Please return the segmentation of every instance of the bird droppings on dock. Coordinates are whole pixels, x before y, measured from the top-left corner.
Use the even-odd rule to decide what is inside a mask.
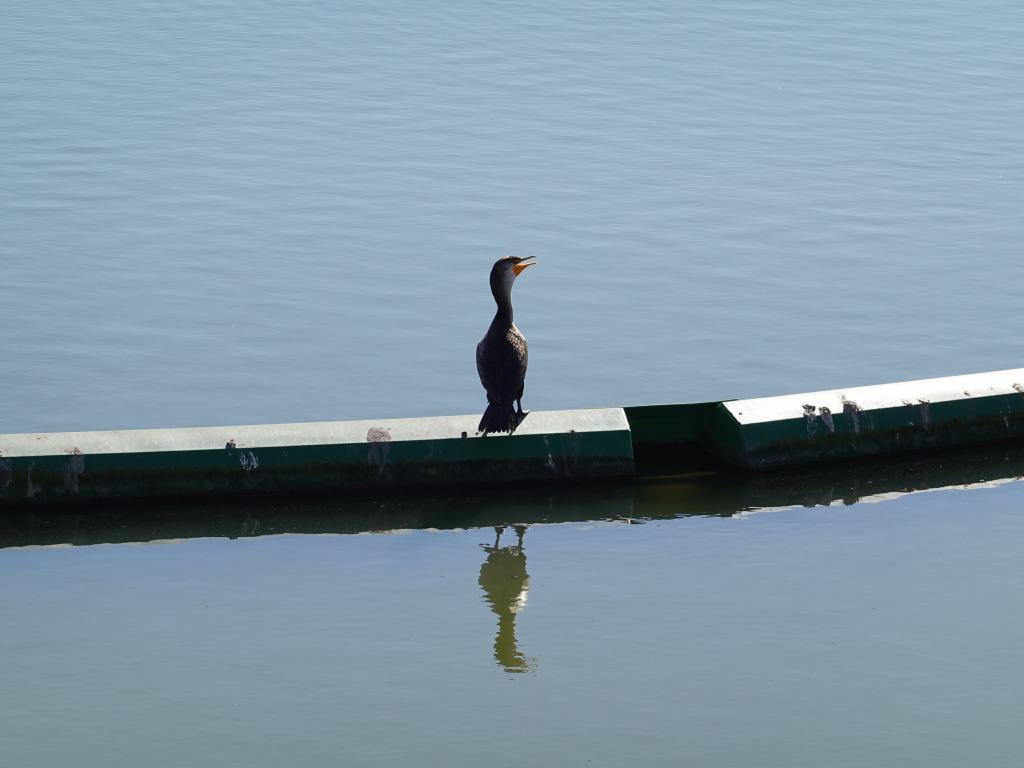
[[[239,462],[242,468],[247,474],[252,472],[259,467],[259,460],[256,454],[250,450],[242,450],[239,455]]]
[[[922,425],[925,430],[928,430],[930,426],[930,401],[926,399],[919,399],[919,406]]]
[[[830,433],[835,433],[835,428],[832,416],[831,411],[827,406],[822,406],[820,409],[820,418]]]
[[[806,404],[802,406],[803,410],[803,415],[806,423],[807,435],[814,435],[817,427],[816,406]]]
[[[68,458],[64,473],[64,489],[74,494],[78,494],[80,490],[80,477],[85,471],[85,466],[84,457],[80,449],[76,447],[66,451]]]
[[[847,418],[855,434],[860,433],[861,428],[860,419],[862,411],[861,407],[855,402],[844,397],[841,398],[843,405],[843,413]]]
[[[8,460],[2,458],[2,454],[0,454],[0,496],[6,497],[14,475],[11,464]]]
[[[372,467],[376,467],[381,478],[386,472],[392,438],[392,434],[388,429],[381,427],[369,428],[367,435],[367,441],[369,445],[367,456],[367,463]]]

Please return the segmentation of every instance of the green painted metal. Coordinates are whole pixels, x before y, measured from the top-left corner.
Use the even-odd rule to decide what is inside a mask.
[[[160,497],[355,492],[378,488],[553,482],[577,479],[631,476],[634,471],[633,452],[628,423],[622,409],[532,412],[513,435],[476,436],[473,430],[479,417],[469,416],[351,422],[0,436],[0,504],[46,503]]]
[[[390,420],[0,436],[0,506],[160,497],[321,494],[342,498],[368,490],[471,485],[542,483],[702,472],[728,463],[750,470],[896,454],[1024,438],[1024,368],[1007,371],[747,400],[531,413],[513,435],[476,436],[477,416]]]
[[[1024,435],[1024,368],[1005,371],[749,400],[727,402],[717,405],[707,427],[714,452],[726,461],[745,468],[759,469],[890,455],[1021,439]]]
[[[506,489],[501,494],[462,493],[445,489],[343,500],[323,498],[289,501],[252,499],[106,505],[84,508],[10,508],[0,515],[0,547],[84,545],[135,542],[177,542],[185,539],[215,537],[242,538],[281,534],[346,534],[414,529],[463,529],[519,524],[544,524],[601,520],[657,520],[690,515],[713,516],[745,515],[800,506],[843,506],[928,490],[982,488],[1020,480],[1024,475],[1024,445],[963,449],[952,455],[907,457],[759,473],[714,474],[685,480],[656,480],[611,484],[580,483],[557,488],[542,486]]]
[[[720,401],[709,402],[639,406],[629,406],[624,409],[632,432],[635,459],[638,473],[644,475],[682,474],[703,471],[714,467],[717,462],[713,452],[709,450],[710,442],[708,430]]]
[[[721,401],[710,402],[637,406],[628,406],[624,409],[633,435],[634,443],[647,446],[660,445],[688,445],[699,447],[704,443],[706,426],[709,418]]]

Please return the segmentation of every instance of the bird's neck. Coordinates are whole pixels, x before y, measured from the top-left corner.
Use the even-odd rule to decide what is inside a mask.
[[[492,323],[492,328],[501,326],[510,327],[513,323],[513,308],[511,298],[511,287],[497,286],[492,286],[492,293],[497,305],[497,309],[494,320]]]

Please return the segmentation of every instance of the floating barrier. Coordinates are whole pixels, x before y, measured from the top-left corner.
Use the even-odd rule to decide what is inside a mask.
[[[967,445],[999,442],[1024,437],[1024,368],[1003,371],[727,402],[717,405],[705,428],[712,452],[725,461],[750,469],[759,469],[900,454]]]
[[[731,517],[802,507],[832,507],[838,511],[860,502],[869,503],[934,490],[973,490],[1014,482],[1024,479],[1024,445],[967,449],[941,454],[756,473],[699,475],[683,479],[656,478],[638,482],[610,484],[584,483],[504,489],[503,493],[482,493],[472,489],[455,492],[442,488],[385,497],[274,499],[185,500],[156,504],[145,502],[83,507],[58,506],[10,508],[0,515],[0,548],[36,546],[82,546],[113,543],[178,542],[188,539],[218,537],[234,539],[286,534],[383,534],[417,529],[436,530],[475,529],[509,525],[537,525],[599,521],[632,523],[697,515]]]
[[[536,484],[693,473],[730,466],[754,470],[879,457],[1024,438],[1024,368],[988,373],[764,398],[703,403],[530,413],[513,435],[476,435],[477,416],[176,429],[0,435],[0,506],[54,504],[74,501],[101,502],[129,499],[321,494],[343,499],[360,492],[413,488]]]
[[[479,416],[222,427],[8,435],[0,436],[0,502],[50,503],[77,500],[97,501],[131,498],[271,494],[332,493],[387,488],[545,482],[633,476],[634,464],[629,426],[622,408],[530,413],[513,435],[477,436],[475,430]]]

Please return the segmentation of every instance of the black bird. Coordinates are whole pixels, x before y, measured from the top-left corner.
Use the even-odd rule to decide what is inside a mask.
[[[525,416],[521,403],[528,360],[527,341],[514,324],[511,297],[512,285],[519,274],[534,263],[531,257],[506,256],[495,262],[490,273],[490,287],[497,305],[496,314],[486,334],[476,347],[477,373],[487,394],[488,405],[477,429],[485,435],[491,432],[513,432]]]

